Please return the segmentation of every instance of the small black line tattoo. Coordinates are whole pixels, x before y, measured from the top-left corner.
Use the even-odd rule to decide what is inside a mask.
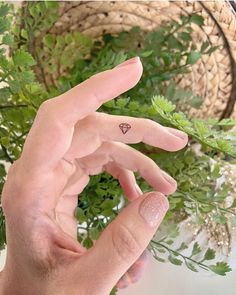
[[[123,123],[119,124],[119,127],[123,134],[125,134],[131,129],[131,125],[127,123]]]

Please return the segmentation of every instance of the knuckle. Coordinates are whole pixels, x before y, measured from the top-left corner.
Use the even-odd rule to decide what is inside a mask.
[[[119,259],[123,261],[127,262],[127,259],[134,259],[142,252],[142,248],[134,234],[127,226],[123,225],[119,225],[112,230],[112,241],[113,247]]]
[[[56,136],[60,136],[61,134],[64,130],[63,118],[57,115],[57,112],[56,103],[54,99],[49,99],[45,101],[40,105],[40,106],[37,113],[37,120],[39,120],[42,126],[43,123],[47,128],[48,130],[52,129],[55,135]]]
[[[43,102],[38,109],[38,115],[39,115],[43,114],[48,113],[48,112],[50,108],[50,100],[47,100]]]
[[[44,101],[40,106],[37,113],[37,117],[39,117],[43,119],[45,119],[46,116],[48,121],[49,120],[50,120],[50,124],[52,120],[53,122],[56,117],[54,113],[55,105],[54,101],[51,99],[47,99],[49,100]]]

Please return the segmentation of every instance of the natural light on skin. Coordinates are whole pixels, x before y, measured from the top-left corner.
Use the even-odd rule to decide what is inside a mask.
[[[173,193],[176,189],[176,182],[158,167],[155,162],[127,144],[141,142],[170,151],[177,151],[186,146],[188,139],[186,134],[172,128],[164,127],[153,121],[146,119],[111,115],[95,112],[101,105],[135,86],[141,78],[143,69],[139,58],[134,58],[112,69],[97,74],[65,93],[44,103],[40,108],[25,143],[21,157],[11,166],[3,192],[2,204],[6,215],[7,241],[8,248],[6,265],[1,275],[2,287],[8,292],[0,294],[33,294],[35,290],[40,290],[41,294],[76,294],[80,289],[80,294],[106,295],[143,252],[162,220],[168,208],[168,202],[164,196]],[[78,196],[89,182],[89,175],[98,174],[106,171],[118,179],[126,197],[132,201],[106,229],[93,248],[87,250],[77,242],[77,222],[73,214],[78,202]],[[158,193],[141,196],[133,172],[138,172]],[[119,126],[123,123],[127,124],[125,131]],[[135,242],[129,235],[126,231],[135,236]],[[51,279],[45,283],[45,274]],[[125,237],[118,238],[121,230]],[[141,205],[145,200],[147,204],[143,208]],[[117,248],[122,250],[119,256]],[[149,198],[152,203],[148,203]]]

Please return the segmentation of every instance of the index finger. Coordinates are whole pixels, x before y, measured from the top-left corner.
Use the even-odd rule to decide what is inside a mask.
[[[32,127],[26,139],[21,158],[26,160],[26,164],[30,162],[30,169],[40,171],[46,171],[52,169],[63,156],[70,146],[73,134],[73,129],[78,120],[83,118],[100,107],[104,103],[120,95],[136,85],[140,79],[142,74],[142,65],[138,56],[123,63],[112,69],[96,74],[67,92],[55,98],[48,100],[42,104],[37,114]]]

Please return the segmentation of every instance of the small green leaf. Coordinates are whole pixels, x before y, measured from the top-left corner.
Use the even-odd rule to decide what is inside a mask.
[[[59,7],[59,3],[55,1],[45,1],[45,4],[46,8],[50,9],[50,10],[54,9],[52,10],[57,10]]]
[[[157,248],[156,250],[161,253],[165,253],[167,251],[165,249],[161,248]]]
[[[120,107],[125,107],[129,101],[130,100],[128,100],[124,98],[121,98],[116,101],[116,105]]]
[[[211,265],[209,268],[215,273],[219,275],[225,276],[227,272],[231,272],[232,270],[229,265],[225,262],[217,262],[216,265]]]
[[[83,242],[83,246],[88,249],[92,247],[93,246],[93,242],[91,238],[87,237],[86,237]]]
[[[197,95],[193,96],[190,102],[190,105],[195,108],[197,109],[200,108],[204,100],[201,96]]]
[[[12,46],[14,43],[14,36],[11,34],[5,34],[2,39],[2,43],[7,44],[5,45]]]
[[[152,55],[153,54],[153,50],[148,50],[150,51],[145,51],[140,53],[140,55],[139,53],[140,57],[148,57]]]
[[[163,111],[167,113],[171,113],[174,109],[175,111],[176,106],[162,96],[154,96],[152,100],[154,108],[157,110],[159,110]]]
[[[3,146],[7,148],[10,147],[10,143],[11,145],[9,137],[1,137],[0,141]]]
[[[10,89],[9,87],[2,87],[4,88],[0,88],[0,98],[1,102],[7,102],[8,98],[11,96]]]
[[[36,5],[33,5],[29,7],[29,11],[32,17],[36,18],[38,15],[38,10]]]
[[[212,46],[207,52],[206,50],[206,54],[210,55],[218,49],[221,47],[219,46]]]
[[[194,64],[200,59],[201,55],[201,53],[197,51],[192,51],[187,55],[187,59],[186,63],[189,64],[193,65]]]
[[[109,295],[116,295],[117,293],[117,289],[118,288],[114,287]]]
[[[204,25],[204,18],[202,16],[195,14],[193,14],[190,18],[190,22],[194,23],[200,26]]]
[[[44,36],[43,41],[43,42],[48,48],[52,49],[54,47],[55,43],[55,37],[53,35],[49,34],[48,34]]]
[[[175,242],[172,240],[166,240],[165,243],[169,245],[171,245]]]
[[[10,8],[9,4],[5,4],[1,3],[0,6],[0,18],[5,17],[8,13],[10,9]]]
[[[194,119],[194,126],[196,130],[197,131],[199,136],[202,138],[204,138],[210,135],[211,133],[211,131],[202,120],[198,119]]]
[[[192,271],[194,272],[198,272],[198,271],[194,265],[193,264],[186,261],[185,262],[186,266]]]
[[[201,46],[200,52],[202,53],[208,48],[210,44],[209,41],[207,41],[203,42],[203,44]]]
[[[218,125],[221,126],[236,126],[236,119],[226,118],[227,119],[223,119],[215,123]]]
[[[168,45],[169,49],[175,48],[178,49],[182,49],[182,46],[180,42],[177,38],[172,35],[170,35],[167,41],[168,41]]]
[[[17,66],[23,66],[27,67],[28,66],[32,66],[36,64],[35,60],[33,59],[32,55],[22,49],[19,49],[14,53],[13,58],[14,64]]]
[[[69,45],[73,42],[73,38],[72,34],[69,33],[65,35],[65,40],[68,45]]]
[[[227,223],[227,219],[224,215],[217,213],[213,215],[213,220],[217,223],[222,224],[226,224]]]
[[[199,242],[195,242],[193,246],[193,251],[192,249],[191,257],[200,253],[201,253],[201,249],[199,244],[197,243]]]
[[[172,61],[171,55],[168,53],[164,52],[161,54],[161,58],[163,59],[165,66],[167,66],[167,67],[171,65]]]
[[[77,207],[75,211],[75,215],[78,221],[81,222],[81,223],[86,221],[87,219],[87,218],[84,213],[83,209],[82,209],[79,207]]]
[[[131,102],[130,102],[128,106],[130,110],[135,111],[139,109],[140,105],[138,102],[133,101]]]
[[[203,260],[211,260],[215,258],[215,250],[214,250],[210,248],[208,248],[204,256]]]
[[[161,258],[157,256],[154,256],[154,258],[158,261],[163,263],[166,262],[165,259]]]
[[[169,254],[168,259],[172,264],[177,265],[182,265],[183,261],[182,263],[182,260],[178,259],[172,255],[170,255]]]
[[[188,42],[192,40],[191,34],[186,32],[182,32],[179,34],[179,38],[186,42]]]
[[[21,30],[21,35],[24,39],[28,40],[28,32],[24,29]]]
[[[179,252],[184,250],[188,248],[188,247],[183,241],[180,246],[176,251]]]
[[[96,228],[92,228],[90,229],[89,230],[89,234],[92,240],[97,240],[99,238],[100,234],[99,230]]]

